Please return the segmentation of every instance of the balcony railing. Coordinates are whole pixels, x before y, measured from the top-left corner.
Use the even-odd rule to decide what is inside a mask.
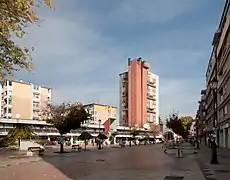
[[[156,100],[155,96],[154,95],[150,95],[148,92],[147,97],[147,98],[152,100]]]
[[[148,80],[147,83],[149,86],[156,87],[156,83]]]
[[[156,113],[156,110],[155,109],[151,107],[152,108],[148,107],[147,108],[147,112],[152,113]]]

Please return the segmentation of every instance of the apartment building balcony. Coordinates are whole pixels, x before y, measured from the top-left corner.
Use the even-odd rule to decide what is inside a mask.
[[[230,76],[230,68],[229,68],[221,74],[219,74],[218,79],[218,88],[219,90],[222,86],[223,88],[223,86],[228,80]]]
[[[10,113],[3,113],[2,117],[5,118],[11,118],[12,116],[12,114]]]
[[[147,83],[147,85],[152,87],[156,88],[156,82],[148,80]]]
[[[36,112],[40,111],[40,110],[39,106],[33,106],[33,111],[37,111]]]
[[[124,82],[128,82],[128,77],[123,77],[122,80]]]
[[[155,114],[156,112],[155,108],[151,107],[147,107],[147,111],[148,113],[152,113]]]
[[[12,97],[11,96],[10,94],[7,94],[2,96],[2,100],[4,100]]]
[[[33,102],[40,102],[40,99],[38,98],[33,98]]]
[[[128,97],[128,91],[127,90],[123,90],[125,91],[121,91],[123,92],[121,93],[123,97]]]
[[[147,99],[154,100],[155,102],[156,98],[153,94],[149,94],[148,92],[147,97]]]
[[[4,103],[2,106],[2,108],[12,108],[12,104]]]
[[[127,111],[128,109],[128,105],[122,105],[121,110],[123,110]]]

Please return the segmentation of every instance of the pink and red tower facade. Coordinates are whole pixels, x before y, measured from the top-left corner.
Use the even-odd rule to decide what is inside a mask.
[[[129,57],[128,62],[128,71],[119,74],[120,78],[120,103],[119,124],[125,126],[139,127],[143,127],[147,123],[153,123],[159,124],[159,80],[158,76],[150,72],[149,73],[150,65],[148,62],[144,61],[140,58],[131,60]]]

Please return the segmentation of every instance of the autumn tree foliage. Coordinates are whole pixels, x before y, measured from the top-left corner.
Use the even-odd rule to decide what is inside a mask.
[[[42,111],[42,117],[45,118],[46,122],[50,124],[53,124],[54,126],[59,132],[62,138],[63,135],[70,132],[72,130],[80,128],[81,124],[88,120],[89,116],[88,111],[87,113],[85,109],[82,104],[83,103],[63,103],[56,105],[52,104],[48,104],[46,109]],[[62,141],[60,144],[60,151],[61,153],[64,152],[64,149]]]
[[[184,129],[188,131],[188,129],[189,131],[193,121],[193,118],[190,116],[184,116],[180,117],[180,119],[183,125]]]
[[[6,77],[4,76],[10,75],[15,71],[21,69],[31,69],[31,62],[30,50],[33,50],[26,47],[22,47],[15,43],[16,38],[23,38],[26,33],[26,27],[31,24],[36,24],[39,19],[37,13],[37,9],[43,4],[51,8],[52,8],[51,4],[51,0],[0,0],[0,79]]]
[[[133,128],[130,133],[133,137],[134,138],[140,134],[140,132],[137,128]]]
[[[179,118],[178,114],[176,113],[174,113],[170,115],[169,116],[167,120],[166,126],[170,129],[175,133],[183,137],[184,138],[186,138],[188,134],[188,132],[187,128],[184,127],[186,126],[184,126],[182,118]]]

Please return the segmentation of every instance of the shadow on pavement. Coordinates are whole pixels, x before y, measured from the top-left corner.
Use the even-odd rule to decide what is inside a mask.
[[[18,164],[14,164],[5,168],[0,168],[0,173],[2,177],[6,177],[11,180],[24,180],[28,179],[39,180],[53,180],[51,179],[60,180],[87,180],[108,179],[112,180],[129,179],[135,180],[140,179],[164,179],[165,176],[169,176],[171,171],[175,171],[175,156],[171,157],[164,154],[161,145],[150,145],[144,146],[136,146],[121,148],[116,148],[106,147],[100,151],[95,147],[86,151],[82,150],[81,152],[73,152],[69,149],[66,149],[69,153],[62,154],[56,153],[59,149],[55,148],[48,148],[43,156],[35,156],[27,158],[19,158],[11,159],[12,162],[21,162]],[[9,164],[9,158],[7,162]]]
[[[102,179],[106,177],[112,179],[114,177],[108,177],[112,174],[120,174],[116,176],[120,176],[124,176],[133,172],[133,177],[137,173],[141,171],[148,172],[152,172],[156,171],[156,174],[163,170],[165,171],[172,166],[173,160],[170,158],[165,156],[160,146],[156,153],[152,152],[156,147],[152,147],[155,145],[150,145],[146,146],[131,147],[119,148],[115,148],[107,147],[99,151],[97,148],[91,148],[86,151],[83,150],[80,152],[70,152],[71,150],[68,150],[70,153],[60,154],[54,153],[56,149],[52,152],[50,149],[41,157],[42,161],[46,162],[47,169],[53,167],[64,175],[70,179],[79,179],[83,178],[96,179],[96,177],[103,177],[99,179]],[[162,175],[163,178],[167,173]],[[119,177],[116,179],[120,179]],[[52,174],[52,172],[49,173]]]

